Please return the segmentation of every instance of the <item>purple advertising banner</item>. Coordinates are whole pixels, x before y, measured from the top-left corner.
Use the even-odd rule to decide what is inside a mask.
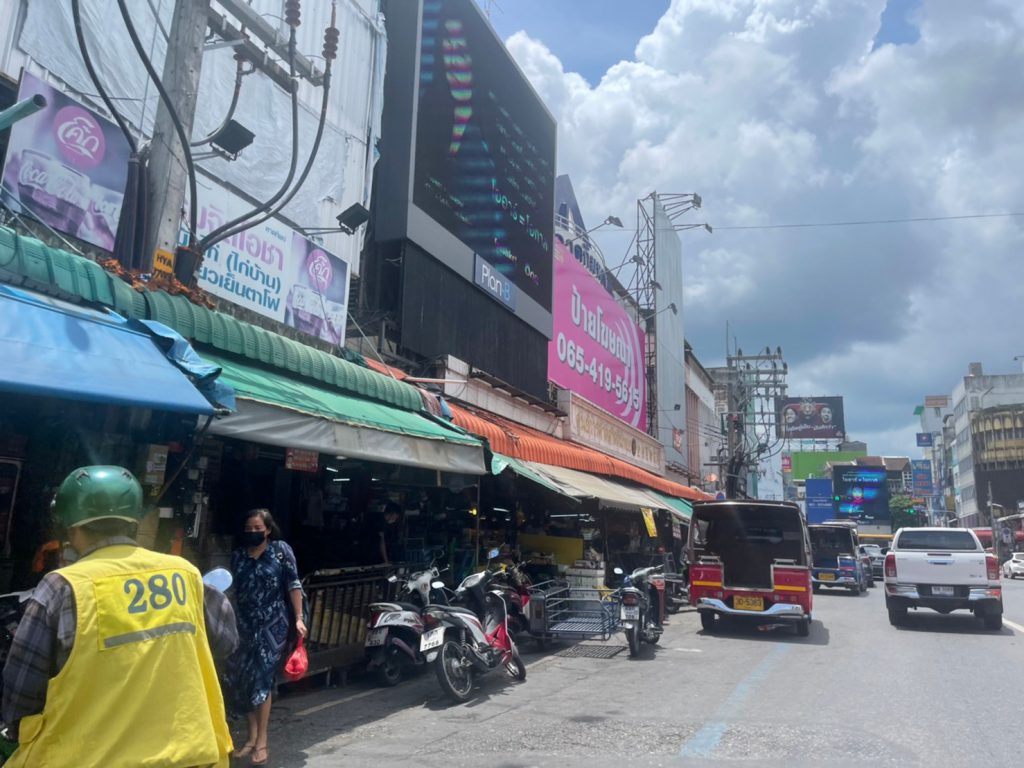
[[[349,282],[349,264],[275,219],[269,219],[218,243],[209,249],[197,274],[198,284],[203,290],[267,317],[334,344],[343,345],[346,331]],[[198,235],[203,235],[249,209],[249,205],[224,188],[204,183],[199,189]],[[184,227],[179,234],[179,243],[188,242]]]
[[[48,106],[12,126],[2,179],[3,202],[14,211],[25,213],[54,229],[78,238],[107,251],[113,250],[127,176],[130,148],[120,130],[79,103],[28,73],[24,71],[19,92],[19,101],[40,94],[46,98]]]
[[[628,314],[574,256],[564,244],[556,241],[554,252],[553,339],[549,344],[548,378],[553,382],[577,394],[635,428],[646,428],[646,383],[644,359],[645,335]]]

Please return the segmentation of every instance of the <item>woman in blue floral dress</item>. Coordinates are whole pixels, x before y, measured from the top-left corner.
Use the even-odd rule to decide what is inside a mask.
[[[252,765],[265,765],[268,760],[268,726],[273,688],[286,646],[292,621],[298,634],[305,637],[306,628],[302,620],[302,589],[294,553],[289,545],[279,539],[280,533],[270,512],[265,509],[254,509],[248,514],[242,536],[243,546],[233,553],[231,565],[234,581],[240,647],[231,660],[229,671],[231,698],[234,709],[246,712],[248,723],[248,741],[235,753],[236,758],[252,755]]]

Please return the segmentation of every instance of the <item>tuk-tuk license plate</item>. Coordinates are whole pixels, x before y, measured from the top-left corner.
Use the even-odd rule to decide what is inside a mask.
[[[444,638],[444,627],[440,627],[424,633],[421,639],[420,651],[424,652],[442,645]]]
[[[760,611],[764,611],[764,600],[760,597],[751,597],[735,596],[733,600],[733,607],[737,610]]]
[[[365,647],[375,647],[383,645],[387,634],[387,629],[385,628],[372,630],[367,633],[365,641]]]
[[[825,572],[817,574],[820,581],[835,581],[836,577],[835,573],[823,573]]]
[[[639,615],[640,611],[639,606],[622,606],[620,616],[622,620],[639,620]]]

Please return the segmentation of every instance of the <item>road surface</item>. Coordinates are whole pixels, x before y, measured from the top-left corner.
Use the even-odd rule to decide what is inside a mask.
[[[270,765],[322,768],[329,766],[465,766],[494,768],[632,766],[749,765],[1006,766],[1019,762],[1023,741],[1018,704],[1024,684],[1024,581],[1005,583],[1005,626],[1001,632],[988,632],[969,614],[912,613],[908,628],[889,626],[880,585],[864,596],[825,592],[815,597],[815,620],[809,638],[799,638],[789,629],[765,632],[739,627],[710,636],[702,632],[695,612],[673,616],[659,647],[645,646],[639,659],[631,660],[624,650],[607,659],[563,656],[568,645],[541,653],[524,643],[529,679],[518,685],[494,674],[482,681],[477,699],[468,705],[449,706],[431,671],[391,689],[377,689],[367,682],[284,697],[274,705]],[[625,645],[620,634],[604,647]]]

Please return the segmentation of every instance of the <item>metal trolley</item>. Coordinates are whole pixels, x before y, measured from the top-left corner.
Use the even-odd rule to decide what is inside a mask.
[[[606,588],[595,588],[571,586],[565,581],[555,580],[536,584],[530,588],[529,613],[529,634],[541,641],[557,639],[573,640],[592,639],[608,640],[619,627],[619,598],[617,592]]]

